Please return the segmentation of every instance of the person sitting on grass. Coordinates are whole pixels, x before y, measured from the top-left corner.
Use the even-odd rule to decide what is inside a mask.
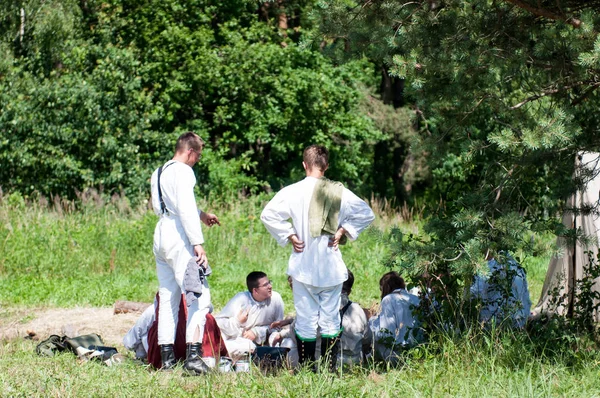
[[[500,251],[496,257],[487,254],[487,262],[489,271],[488,275],[476,275],[470,290],[472,298],[481,300],[481,306],[478,319],[484,324],[488,326],[491,322],[502,323],[508,322],[512,327],[524,328],[530,313],[531,304],[525,270],[520,265],[510,254]]]
[[[134,325],[123,338],[123,344],[125,348],[135,353],[136,359],[143,361],[147,361],[147,354],[149,349],[148,334],[151,326],[155,320],[155,304],[153,303],[145,309]]]
[[[294,331],[295,323],[295,317],[287,317],[284,319],[273,322],[270,326],[272,332],[269,337],[269,345],[275,347],[282,347],[290,349],[287,354],[287,364],[289,368],[296,368],[299,363],[299,359],[296,339]],[[293,280],[291,276],[287,277],[289,287],[293,290]]]
[[[220,313],[215,316],[222,333],[229,355],[235,360],[246,357],[255,350],[256,346],[265,344],[271,331],[270,325],[274,322],[282,320],[284,315],[284,306],[283,301],[279,293],[273,291],[271,282],[264,272],[254,271],[247,275],[246,282],[248,290],[237,294],[229,301]]]
[[[369,319],[369,326],[372,332],[375,357],[395,365],[398,361],[400,351],[417,343],[416,335],[417,321],[413,313],[413,309],[420,305],[420,298],[406,291],[404,279],[394,270],[383,275],[379,282],[381,293],[381,308],[379,314]]]
[[[371,335],[368,331],[368,321],[364,310],[358,303],[352,302],[349,298],[354,282],[354,274],[348,269],[348,279],[343,283],[341,296],[340,313],[342,329],[340,340],[340,349],[337,355],[338,359],[337,364],[350,366],[362,363],[363,357],[363,345],[368,344],[368,340]]]

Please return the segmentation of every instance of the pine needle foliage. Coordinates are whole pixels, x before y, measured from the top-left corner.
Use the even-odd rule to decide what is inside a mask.
[[[400,235],[392,244],[394,253],[389,264],[402,267],[406,274],[416,277],[424,272],[452,276],[459,294],[462,287],[469,284],[474,271],[481,267],[486,253],[501,250],[532,252],[532,234],[543,231],[565,233],[556,216],[565,210],[565,198],[592,176],[573,179],[575,158],[578,151],[598,151],[600,142],[598,107],[600,98],[599,35],[600,16],[597,2],[567,1],[473,1],[443,0],[405,1],[372,0],[366,1],[334,1],[322,7],[322,33],[340,53],[344,43],[349,58],[360,50],[385,60],[391,73],[405,80],[405,90],[418,120],[421,140],[412,149],[426,152],[433,182],[427,193],[426,223],[419,235]],[[370,52],[373,47],[380,49],[378,53]]]

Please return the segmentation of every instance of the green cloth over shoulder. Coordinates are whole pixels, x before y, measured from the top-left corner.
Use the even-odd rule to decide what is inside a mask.
[[[315,186],[309,206],[308,218],[309,224],[309,231],[312,239],[324,235],[334,235],[339,227],[339,213],[341,208],[342,194],[345,186],[339,182],[330,180],[322,176],[317,182]],[[346,236],[343,236],[339,243],[343,245],[346,241]]]

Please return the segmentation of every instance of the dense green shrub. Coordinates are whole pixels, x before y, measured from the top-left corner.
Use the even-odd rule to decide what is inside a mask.
[[[333,155],[330,177],[343,180],[364,194],[370,194],[368,169],[373,160],[373,145],[382,135],[359,107],[362,96],[356,82],[370,82],[372,65],[362,60],[338,68],[316,50],[297,45],[300,35],[286,35],[269,20],[259,20],[259,3],[241,0],[225,2],[176,0],[140,2],[124,0],[71,2],[25,0],[13,4],[3,3],[0,7],[0,109],[0,179],[3,190],[74,197],[76,193],[92,186],[110,194],[121,192],[134,200],[146,195],[148,177],[153,169],[171,156],[176,137],[185,130],[195,130],[210,144],[197,172],[202,190],[220,196],[276,189],[300,176],[300,158],[302,149],[313,142],[329,146]]]

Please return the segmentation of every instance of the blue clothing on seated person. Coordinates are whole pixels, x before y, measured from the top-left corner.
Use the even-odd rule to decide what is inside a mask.
[[[524,328],[530,312],[531,304],[525,270],[510,255],[501,253],[503,265],[494,258],[488,260],[489,275],[476,275],[470,290],[472,297],[483,300],[479,316],[480,321],[486,323],[491,321],[502,322],[510,317],[513,327]]]

